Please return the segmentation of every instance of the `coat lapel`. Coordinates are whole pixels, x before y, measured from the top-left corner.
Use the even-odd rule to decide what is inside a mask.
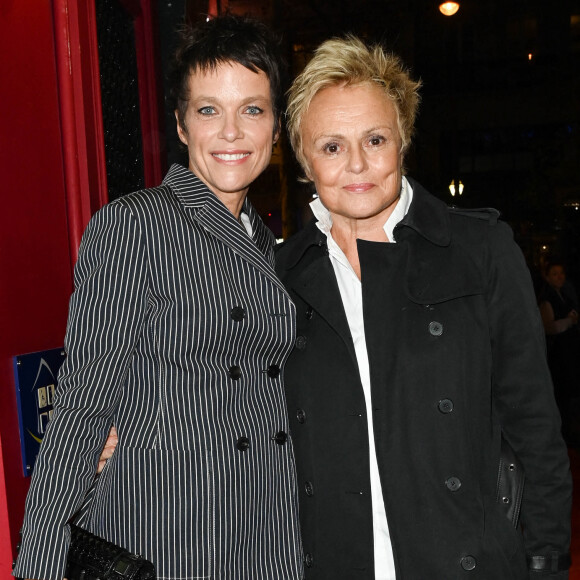
[[[293,291],[301,298],[337,332],[344,342],[355,364],[357,364],[353,342],[332,264],[327,254],[325,236],[312,224],[307,229],[299,234],[302,238],[292,250],[290,258],[287,262],[288,269],[279,273],[289,290]]]

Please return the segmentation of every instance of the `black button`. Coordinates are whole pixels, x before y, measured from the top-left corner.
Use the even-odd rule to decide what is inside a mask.
[[[439,401],[438,406],[439,411],[442,413],[447,414],[452,412],[454,408],[454,406],[452,400],[446,398]]]
[[[236,306],[232,308],[231,313],[231,317],[234,321],[238,322],[242,321],[245,317],[245,309],[240,306]]]
[[[301,335],[296,337],[295,345],[297,349],[302,350],[306,347],[307,342],[307,338]]]
[[[314,561],[312,554],[306,552],[304,560],[306,566],[309,568],[313,567]]]
[[[296,413],[297,419],[300,424],[304,424],[306,421],[306,412],[302,409],[298,409]]]
[[[306,494],[308,497],[312,497],[314,494],[314,489],[313,484],[309,481],[308,480],[305,484],[305,490]]]
[[[309,306],[306,311],[306,317],[308,320],[312,319],[313,315],[313,308],[310,306]]]
[[[284,445],[286,442],[288,438],[287,434],[283,431],[279,431],[273,438],[278,445]]]
[[[472,556],[466,556],[461,559],[461,566],[464,570],[469,571],[474,570],[476,566],[476,559]]]
[[[451,491],[454,492],[458,490],[461,486],[462,485],[460,479],[456,477],[449,477],[445,482],[446,487]]]
[[[509,504],[511,500],[510,499],[509,497],[502,497],[502,502],[507,505]]]
[[[443,326],[440,322],[434,321],[433,321],[429,323],[429,330],[430,334],[434,336],[438,336],[442,335],[443,331]]]
[[[269,367],[267,371],[268,376],[272,378],[276,378],[280,373],[280,369],[278,365],[272,364],[274,365],[269,366]]]
[[[238,450],[243,452],[247,450],[249,448],[250,444],[249,440],[247,437],[243,436],[239,437],[236,443],[236,446]]]
[[[238,380],[241,376],[242,372],[240,367],[238,366],[231,366],[229,370],[229,376],[234,380]]]

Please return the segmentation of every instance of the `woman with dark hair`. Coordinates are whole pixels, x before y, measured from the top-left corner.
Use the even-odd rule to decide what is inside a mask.
[[[295,340],[295,307],[274,272],[273,237],[246,198],[249,186],[267,166],[280,129],[281,86],[278,42],[264,25],[249,19],[226,16],[185,31],[172,76],[179,137],[188,149],[189,167],[172,166],[160,187],[131,193],[105,206],[90,220],[80,248],[65,343],[67,357],[60,373],[54,413],[38,456],[27,503],[20,553],[14,572],[17,577],[56,580],[63,579],[70,537],[68,522],[80,510],[76,520],[90,532],[152,560],[160,579],[221,578],[250,580],[297,579],[303,576],[295,487],[294,460],[282,385],[282,369]],[[94,484],[94,472],[111,424],[117,428],[117,448]]]

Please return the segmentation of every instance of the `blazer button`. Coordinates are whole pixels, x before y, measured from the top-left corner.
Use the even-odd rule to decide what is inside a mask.
[[[249,448],[250,444],[249,440],[247,437],[243,436],[239,437],[236,443],[236,446],[239,451],[244,452]]]
[[[295,345],[297,349],[301,350],[305,349],[307,342],[307,338],[301,335],[296,337]]]
[[[240,306],[236,306],[232,308],[231,313],[231,317],[234,321],[238,322],[242,321],[245,317],[245,309]]]
[[[314,563],[314,559],[312,555],[313,554],[307,553],[305,555],[304,561],[306,566],[309,568],[313,567]]]
[[[229,370],[229,376],[234,380],[239,380],[242,374],[241,368],[238,366],[231,366]]]
[[[441,399],[438,404],[438,408],[441,413],[446,414],[450,413],[453,411],[454,407],[453,403],[451,399]]]
[[[288,438],[287,434],[283,431],[279,431],[272,439],[279,445],[284,445],[286,442]]]
[[[308,480],[305,484],[305,490],[306,494],[308,497],[312,497],[314,495],[314,491],[313,484],[309,481]]]
[[[469,555],[464,557],[461,560],[461,566],[464,570],[469,571],[473,571],[476,567],[476,559],[472,556]]]
[[[430,334],[434,336],[438,336],[442,335],[443,331],[443,326],[440,322],[434,321],[433,321],[429,323],[429,330]]]
[[[302,409],[298,409],[296,413],[297,419],[300,424],[304,424],[306,421],[306,412]]]
[[[455,477],[449,477],[445,482],[446,487],[451,491],[454,492],[458,491],[462,484],[459,478]]]
[[[306,317],[308,320],[312,319],[313,315],[313,308],[310,306],[309,306],[306,311]]]
[[[267,373],[269,377],[274,378],[278,377],[280,373],[280,369],[278,365],[272,364],[274,365],[269,366]]]

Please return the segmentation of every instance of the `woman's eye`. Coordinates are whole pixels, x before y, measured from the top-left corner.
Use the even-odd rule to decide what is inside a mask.
[[[323,148],[324,152],[328,153],[333,154],[337,153],[339,150],[339,145],[335,143],[328,143],[330,144],[326,144]]]
[[[372,146],[378,146],[384,143],[385,141],[384,137],[378,135],[376,136],[371,136],[369,140],[369,144]]]
[[[263,111],[260,107],[254,106],[249,106],[246,111],[250,115],[258,115],[262,113]]]
[[[215,112],[214,108],[210,106],[206,106],[199,109],[198,108],[198,113],[202,115],[211,115]]]

